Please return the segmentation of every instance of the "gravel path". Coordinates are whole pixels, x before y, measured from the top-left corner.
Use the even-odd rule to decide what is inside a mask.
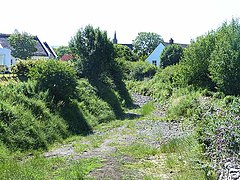
[[[98,157],[102,159],[104,165],[100,168],[93,171],[89,174],[89,177],[100,179],[110,179],[114,180],[123,179],[127,176],[128,178],[131,177],[131,179],[142,179],[144,173],[137,169],[135,170],[129,170],[122,168],[122,165],[128,163],[137,161],[135,159],[126,155],[121,155],[113,156],[114,153],[118,152],[117,146],[113,146],[113,144],[117,144],[125,147],[131,145],[135,143],[142,143],[155,148],[158,148],[164,143],[170,139],[185,135],[190,131],[183,131],[179,123],[165,122],[154,120],[134,120],[133,129],[130,128],[125,125],[118,127],[112,129],[106,132],[97,132],[93,135],[103,136],[107,134],[107,138],[104,140],[100,146],[84,152],[80,153],[75,152],[74,147],[72,144],[65,145],[62,147],[49,152],[45,153],[45,157],[51,158],[55,157],[64,156],[68,156],[72,160],[77,160],[83,158],[87,158]],[[133,94],[133,98],[136,105],[140,107],[146,103],[153,100],[152,98],[136,94]],[[156,106],[156,109],[154,113],[155,116],[163,117],[165,113],[164,109],[160,106]],[[161,174],[159,178],[164,179],[169,179],[166,174]],[[155,161],[159,164],[163,163],[164,159],[158,161],[155,157]]]

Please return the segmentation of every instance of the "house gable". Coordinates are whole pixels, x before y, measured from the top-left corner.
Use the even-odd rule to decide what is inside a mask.
[[[160,43],[151,54],[150,54],[146,60],[148,62],[151,64],[153,64],[157,66],[157,68],[160,64],[160,58],[161,54],[163,51],[165,47],[166,46],[162,43]]]
[[[38,41],[37,42],[36,46],[34,47],[38,50],[32,54],[34,55],[32,56],[36,57],[53,58],[57,57],[56,56],[55,52],[51,49],[52,50],[47,50],[51,48],[50,47],[46,47],[44,43],[41,42],[37,36],[34,36],[34,40]],[[11,49],[10,43],[9,43],[8,39],[10,36],[10,34],[0,34],[0,44],[1,44],[3,48]]]
[[[184,44],[174,43],[173,39],[172,38],[168,41],[170,42],[164,42],[159,44],[155,49],[148,57],[146,60],[148,62],[157,66],[158,68],[160,65],[161,60],[160,58],[163,51],[165,47],[170,46],[168,45],[175,44],[181,46],[182,48],[186,48],[188,45],[189,44]]]

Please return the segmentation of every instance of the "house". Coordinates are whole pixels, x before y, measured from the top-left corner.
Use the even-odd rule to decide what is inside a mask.
[[[158,67],[160,66],[160,60],[161,62],[160,58],[163,51],[165,47],[170,46],[168,45],[174,44],[174,40],[172,38],[168,41],[170,42],[164,42],[159,44],[151,54],[147,57],[146,61],[152,64],[153,64]],[[175,44],[179,45],[183,48],[186,48],[187,46],[187,44],[183,44],[175,43]]]
[[[8,39],[10,36],[10,34],[0,34],[0,65],[5,66],[7,66],[9,69],[12,64],[15,64],[16,60],[16,58],[12,56],[11,55],[11,47],[9,43]],[[34,52],[32,59],[45,59],[56,58],[57,56],[53,49],[45,42],[41,42],[37,36],[34,36],[34,40],[38,41],[35,47],[37,50],[38,51]],[[10,52],[10,57],[9,55]]]
[[[5,48],[4,49],[0,43],[0,66],[5,66],[10,67],[12,63],[11,60],[11,53],[10,49]]]

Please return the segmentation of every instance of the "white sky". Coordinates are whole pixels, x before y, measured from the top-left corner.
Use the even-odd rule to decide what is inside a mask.
[[[176,43],[189,43],[191,39],[204,34],[208,31],[219,27],[223,22],[232,18],[240,17],[240,0],[3,0],[0,4],[0,33],[11,33],[16,29],[21,32],[25,31],[33,35],[37,35],[42,41],[47,41],[51,46],[62,45],[67,45],[72,36],[76,33],[78,29],[86,25],[90,24],[108,32],[108,36],[112,39],[115,29],[119,43],[131,43],[133,39],[137,36],[138,32],[154,32],[160,34],[166,42],[172,37]]]

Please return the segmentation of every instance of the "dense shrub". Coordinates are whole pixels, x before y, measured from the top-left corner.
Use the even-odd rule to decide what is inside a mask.
[[[133,51],[132,52],[130,48],[124,45],[118,44],[114,44],[115,58],[123,58],[127,61],[137,61],[137,56]]]
[[[127,77],[128,79],[137,80],[143,80],[145,78],[152,78],[155,74],[157,70],[156,66],[153,65],[146,62],[140,61],[136,62],[134,62],[130,63],[128,67],[127,66],[128,70],[127,69],[128,73],[128,77]]]
[[[218,88],[219,89],[226,94],[240,94],[240,38],[240,25],[238,21],[239,20],[231,20],[233,21],[229,24],[225,23],[217,30],[216,37],[216,42],[215,49],[212,54],[211,56],[210,67],[210,71],[212,80],[215,82]]]
[[[97,89],[90,85],[90,84],[87,80],[83,79],[79,80],[77,88],[78,104],[81,109],[82,109],[84,117],[85,117],[91,126],[94,126],[100,123],[107,122],[108,122],[116,118],[114,113],[110,106],[105,102],[98,97],[97,94]]]
[[[28,77],[29,72],[31,68],[32,68],[38,64],[40,64],[44,62],[41,60],[18,60],[16,64],[12,68],[12,72],[18,76],[20,78],[24,80],[26,80]]]
[[[52,114],[46,106],[44,102],[39,99],[32,99],[22,94],[17,91],[18,88],[13,89],[12,86],[5,86],[0,89],[1,94],[0,109],[0,130],[1,128],[0,140],[8,147],[13,150],[17,149],[26,150],[31,149],[46,148],[49,144],[66,137],[67,133],[67,124],[59,116]]]
[[[131,87],[127,86],[131,89],[136,89],[133,91],[137,91],[145,95],[149,95],[156,99],[160,101],[164,101],[165,100],[171,96],[174,89],[179,88],[177,87],[185,86],[184,82],[184,78],[181,73],[183,69],[182,65],[172,65],[174,66],[169,66],[164,69],[161,69],[157,72],[153,78],[143,82],[138,85],[131,85]],[[138,87],[138,89],[135,88]]]
[[[164,49],[162,53],[161,54],[161,58],[160,56],[161,61],[160,63],[160,67],[164,68],[170,65],[173,65],[179,62],[182,57],[183,53],[183,49],[180,45],[174,44],[172,44],[170,45],[165,48]]]
[[[48,91],[49,95],[57,102],[62,101],[68,101],[69,99],[70,98],[74,96],[75,91],[77,84],[76,73],[74,69],[69,65],[66,63],[54,60],[48,60],[43,63],[39,64],[38,64],[33,68],[30,69],[29,77],[37,82],[37,85],[40,91]]]
[[[208,87],[212,88],[214,86],[210,77],[209,67],[210,57],[215,47],[215,32],[209,32],[207,35],[199,37],[196,41],[191,43],[184,51],[184,57],[181,62],[181,64],[185,67],[182,72],[182,74],[187,83],[190,85],[190,84],[199,86]]]

